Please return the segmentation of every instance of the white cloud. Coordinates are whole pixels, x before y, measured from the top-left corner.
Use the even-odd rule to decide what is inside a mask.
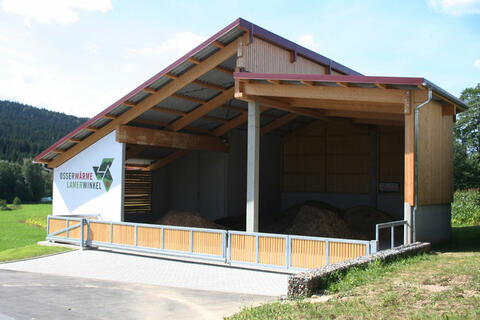
[[[472,14],[480,14],[480,0],[427,0],[427,4],[431,7],[443,13],[458,16]]]
[[[52,23],[67,24],[79,21],[78,11],[96,11],[105,12],[112,9],[112,5],[110,0],[33,0],[3,0],[1,4],[3,10],[8,13],[19,15],[23,18],[24,24],[27,26],[31,26],[32,21],[40,23]]]
[[[474,63],[474,67],[475,67],[479,69],[480,69],[480,59],[477,59]]]
[[[127,64],[124,68],[123,71],[126,73],[135,73],[137,71],[137,67],[135,65],[131,64]]]
[[[144,56],[148,55],[155,56],[169,54],[179,57],[185,54],[203,41],[205,38],[192,32],[184,32],[175,34],[173,38],[171,38],[160,44],[150,46],[141,48],[125,48],[123,54],[124,58],[129,59],[140,56]]]
[[[111,90],[101,90],[89,83],[84,83],[73,80],[66,74],[56,70],[46,67],[35,67],[22,61],[9,59],[5,65],[5,71],[0,76],[0,97],[3,99],[13,100],[39,107],[45,107],[50,110],[62,112],[79,116],[91,117],[111,104],[127,93],[129,88],[123,88]]]
[[[96,45],[88,45],[86,48],[86,49],[89,53],[93,55],[97,55],[99,50],[99,47]]]
[[[312,34],[310,33],[306,34],[304,34],[299,37],[298,39],[298,43],[303,46],[311,49],[316,50],[318,46]]]

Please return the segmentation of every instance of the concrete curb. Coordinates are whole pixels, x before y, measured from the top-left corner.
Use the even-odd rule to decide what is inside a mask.
[[[346,272],[351,268],[365,265],[376,260],[389,261],[395,258],[409,256],[430,251],[430,243],[425,243],[417,242],[412,244],[402,246],[392,249],[384,250],[376,253],[369,256],[365,256],[329,265],[316,269],[299,273],[289,277],[288,284],[288,297],[290,298],[309,297],[317,290],[321,289],[330,275],[336,272]]]

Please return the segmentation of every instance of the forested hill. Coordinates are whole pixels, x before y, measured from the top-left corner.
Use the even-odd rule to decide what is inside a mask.
[[[79,118],[61,113],[38,108],[14,102],[0,100],[0,160],[6,160],[21,163],[24,158],[32,158],[61,138],[87,120],[86,118]]]

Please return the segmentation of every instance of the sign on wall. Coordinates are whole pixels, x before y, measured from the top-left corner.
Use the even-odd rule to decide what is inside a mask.
[[[53,194],[53,215],[96,215],[105,220],[122,221],[123,199],[123,144],[116,142],[114,131],[75,156],[60,166],[54,169]]]

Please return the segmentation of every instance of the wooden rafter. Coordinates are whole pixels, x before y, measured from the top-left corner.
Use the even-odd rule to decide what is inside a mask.
[[[125,160],[133,158],[137,155],[143,151],[147,149],[147,146],[141,145],[130,145],[127,149],[125,155]]]
[[[154,171],[162,167],[179,158],[189,153],[189,150],[176,150],[167,156],[158,160],[154,163],[148,167],[148,170]]]
[[[242,113],[229,121],[226,123],[213,130],[213,135],[218,137],[223,135],[240,125],[247,121],[248,117],[248,112],[246,113]],[[260,108],[260,113],[262,113],[268,109],[262,106]]]
[[[224,49],[219,50],[207,58],[203,60],[201,64],[197,65],[175,79],[175,81],[171,81],[164,86],[155,93],[140,102],[114,120],[110,122],[103,127],[86,138],[80,143],[70,148],[66,153],[59,156],[49,162],[49,167],[56,167],[63,163],[86,148],[93,143],[114,130],[118,125],[127,123],[134,119],[187,85],[232,56],[236,54],[239,41],[243,41],[242,37],[226,45]]]
[[[161,128],[168,126],[168,122],[152,120],[138,119],[134,119],[129,123],[133,123],[150,125],[158,127],[163,127]],[[211,131],[207,129],[194,126],[188,126],[184,128],[191,131],[194,131],[203,133],[211,135]]]
[[[234,71],[229,69],[218,66],[217,66],[212,69],[225,73],[229,75],[233,75],[233,73]]]
[[[213,45],[219,48],[224,48],[225,46],[224,44],[219,41],[213,41],[212,44]]]
[[[198,98],[188,96],[180,94],[174,94],[170,96],[177,99],[179,99],[196,103],[202,104],[206,102],[206,100]]]
[[[241,85],[235,93],[235,97],[242,98],[243,95],[250,96],[263,96],[283,98],[288,98],[311,99],[327,101],[339,101],[343,102],[347,101],[373,103],[382,103],[399,104],[403,106],[404,101],[406,97],[406,90],[387,89],[383,90],[379,90],[375,88],[337,87],[330,87],[316,86],[312,87],[287,84],[271,84],[246,82]]]
[[[222,105],[233,98],[233,94],[234,90],[233,87],[221,93],[212,99],[200,106],[190,112],[183,117],[177,120],[168,126],[168,129],[175,131],[179,131],[180,130],[194,121],[202,117],[211,111]]]
[[[379,120],[377,119],[355,119],[354,118],[353,123],[358,124],[381,125],[379,126],[398,126],[403,127],[405,122],[401,121]]]
[[[229,152],[229,145],[225,143],[220,139],[216,137],[190,134],[154,129],[149,129],[122,125],[116,131],[116,138],[117,142],[157,147],[161,147],[191,150],[203,150],[221,152]]]
[[[334,117],[338,117],[358,119],[370,119],[379,120],[396,121],[403,122],[404,116],[400,114],[382,113],[351,111],[325,110],[324,112],[325,116]]]
[[[262,127],[261,130],[261,135],[264,135],[271,131],[276,129],[293,120],[298,117],[298,114],[288,113],[277,119]]]

